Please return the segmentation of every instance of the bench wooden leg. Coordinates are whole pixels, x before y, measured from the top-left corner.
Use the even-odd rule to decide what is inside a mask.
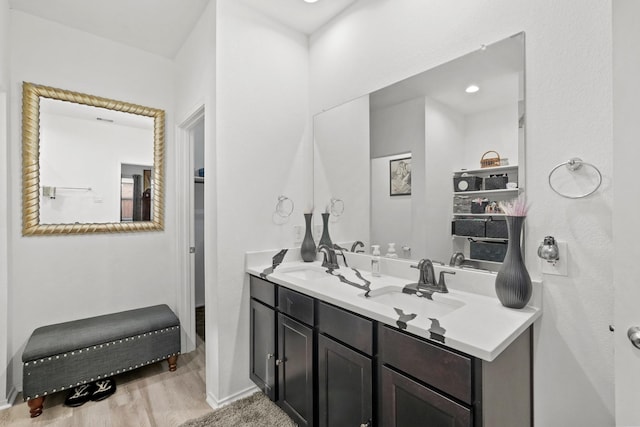
[[[28,406],[30,409],[30,417],[33,418],[37,417],[42,414],[43,410],[44,396],[42,396],[37,398],[31,399],[27,401]]]
[[[169,370],[170,371],[172,372],[176,370],[177,368],[177,361],[178,357],[177,355],[173,355],[168,358]]]

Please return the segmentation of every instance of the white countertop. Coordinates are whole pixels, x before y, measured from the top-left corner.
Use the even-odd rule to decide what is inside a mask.
[[[417,314],[413,319],[406,321],[406,331],[413,334],[440,342],[448,347],[491,362],[541,315],[540,302],[541,283],[534,282],[534,294],[528,305],[522,309],[510,309],[501,305],[494,292],[495,274],[464,269],[436,266],[436,275],[441,269],[456,272],[456,275],[445,275],[449,293],[445,294],[435,293],[432,297],[439,306],[434,309],[454,307],[452,312],[436,315],[430,312],[429,301],[425,301],[425,308],[418,313],[408,307],[400,307],[405,315]],[[382,277],[373,277],[366,267],[370,261],[370,256],[348,253],[347,258],[350,267],[345,267],[340,257],[340,268],[331,274],[317,261],[308,264],[300,260],[296,250],[290,250],[280,265],[267,275],[266,279],[280,285],[343,308],[391,326],[398,327],[399,315],[393,305],[378,302],[376,298],[365,298],[366,290],[341,282],[337,274],[361,286],[365,284],[351,267],[355,267],[366,281],[370,281],[371,296],[381,288],[391,286],[401,288],[408,284],[417,282],[419,272],[409,267],[414,261],[382,259]],[[271,257],[279,251],[247,252],[246,259],[246,272],[259,277],[271,264]],[[419,301],[425,299],[411,296]],[[442,336],[433,336],[432,331]],[[308,278],[302,278],[307,271]]]

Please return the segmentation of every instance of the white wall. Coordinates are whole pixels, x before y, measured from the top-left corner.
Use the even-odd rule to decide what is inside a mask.
[[[513,104],[476,113],[465,115],[465,134],[464,147],[454,169],[458,170],[463,168],[470,169],[476,169],[480,167],[480,160],[484,153],[489,150],[497,151],[501,158],[509,159],[509,165],[518,164],[518,116],[517,99],[514,98]],[[486,157],[494,157],[496,153],[489,153]],[[513,92],[517,95],[517,89]]]
[[[615,187],[613,222],[613,233],[615,241],[613,262],[615,291],[615,321],[616,331],[615,364],[616,426],[640,426],[640,415],[637,404],[640,391],[640,371],[638,367],[638,350],[632,345],[627,336],[628,327],[640,325],[640,314],[637,303],[640,296],[640,290],[637,279],[640,274],[640,267],[637,256],[638,233],[632,226],[637,220],[637,214],[640,204],[637,197],[637,160],[640,155],[640,147],[637,142],[640,126],[637,115],[637,102],[640,90],[637,77],[640,72],[640,56],[636,45],[640,37],[640,29],[637,24],[637,18],[640,14],[640,3],[635,0],[617,0],[613,3],[614,111],[614,145],[613,152],[615,168],[614,173]]]
[[[474,150],[465,143],[464,133],[468,133],[464,116],[439,102],[430,98],[425,98],[425,171],[429,172],[424,178],[426,199],[421,212],[415,215],[414,225],[418,239],[413,243],[419,251],[423,246],[422,253],[426,257],[447,263],[453,252],[453,246],[450,223],[453,210],[452,186],[452,171],[457,168],[456,163],[464,152]],[[417,258],[422,257],[420,252],[416,251]]]
[[[197,164],[205,167],[206,185],[197,184],[204,192],[204,201],[203,226],[206,237],[204,241],[204,251],[207,255],[204,259],[206,322],[206,368],[207,378],[215,378],[220,368],[218,360],[218,325],[213,316],[218,309],[217,284],[217,241],[216,150],[215,140],[216,128],[216,61],[217,1],[211,0],[201,17],[176,56],[175,88],[177,126],[185,126],[200,109],[204,107],[204,156]],[[178,306],[187,322],[182,329],[184,349],[195,348],[195,316],[191,309],[196,300],[195,290],[189,288],[192,272],[190,268],[194,256],[189,254],[189,247],[197,243],[190,236],[193,225],[193,218],[187,217],[192,213],[187,207],[193,202],[188,195],[193,186],[193,171],[190,167],[189,132],[177,132],[186,134],[176,142],[176,166],[179,172],[176,182],[176,226],[179,230],[176,246],[179,261],[178,284]],[[211,404],[216,405],[215,399],[212,395],[213,382],[207,379],[207,392]],[[192,329],[194,335],[189,335]]]
[[[425,107],[424,98],[417,98],[400,103],[371,111],[372,203],[371,202],[372,243],[381,245],[381,253],[385,254],[388,243],[395,242],[399,256],[405,255],[401,248],[405,246],[411,248],[411,257],[425,257],[425,235],[420,234],[412,225],[419,217],[420,224],[425,211],[426,196],[425,167]],[[379,157],[402,153],[403,158],[408,152],[412,158],[411,166],[412,192],[411,196],[389,197],[389,161],[394,155],[379,161]]]
[[[209,319],[207,323],[207,387],[211,396],[219,401],[234,393],[254,387],[247,374],[249,366],[249,280],[244,268],[244,255],[246,251],[289,247],[293,245],[293,225],[303,225],[303,208],[311,193],[312,165],[308,103],[308,54],[307,37],[288,29],[234,0],[218,0],[217,19],[217,65],[216,69],[217,117],[216,141],[217,161],[213,169],[207,165],[207,171],[216,170],[218,214],[216,219],[219,250],[215,256],[218,271],[213,275],[206,271],[207,293],[216,293],[217,305],[212,319],[218,339],[213,345],[209,344]],[[287,225],[277,225],[271,221],[278,195],[285,195],[295,201],[295,209]],[[208,230],[212,212],[207,204],[205,208],[205,225]],[[209,351],[217,352],[217,365],[211,365]],[[207,315],[209,315],[210,299],[207,295]],[[207,184],[206,197],[212,195]]]
[[[0,410],[7,402],[7,394],[11,379],[8,375],[8,342],[9,338],[8,311],[8,253],[7,249],[8,241],[7,212],[8,200],[7,195],[8,183],[7,168],[8,164],[6,160],[0,160]],[[9,17],[10,13],[8,0],[0,0],[0,159],[8,159],[7,145],[8,123],[7,93],[9,86]]]
[[[175,309],[176,258],[173,248],[175,237],[174,213],[175,197],[173,191],[167,191],[165,199],[165,230],[160,232],[67,236],[21,237],[21,178],[20,139],[21,81],[28,81],[163,109],[167,112],[167,129],[173,129],[173,61],[16,11],[11,11],[11,90],[10,95],[11,129],[8,160],[10,164],[10,205],[9,312],[11,341],[9,349],[15,376],[13,381],[19,389],[21,381],[21,354],[29,334],[38,326],[149,305],[164,303]],[[173,131],[166,132],[167,155],[165,180],[169,183],[175,180],[172,153]]]
[[[607,326],[612,322],[611,213],[612,124],[611,99],[611,3],[597,0],[569,0],[561,2],[550,0],[496,0],[490,1],[462,0],[438,5],[420,0],[393,2],[376,0],[356,3],[341,17],[312,36],[310,47],[312,112],[317,112],[365,94],[399,80],[521,31],[526,31],[527,67],[527,196],[532,205],[527,219],[526,248],[527,263],[533,278],[542,276],[535,249],[545,235],[552,235],[569,244],[569,277],[544,276],[543,305],[544,315],[535,328],[535,423],[540,427],[570,425],[602,427],[613,424],[613,361],[612,338]],[[597,164],[605,177],[602,189],[587,200],[563,200],[547,186],[547,172],[556,164],[578,155]]]
[[[365,96],[346,103],[314,117],[313,129],[314,145],[313,163],[314,185],[312,190],[314,199],[314,222],[318,227],[322,227],[322,219],[321,215],[330,204],[332,197],[344,201],[344,213],[338,217],[331,215],[329,224],[330,236],[334,243],[361,241],[365,244],[365,250],[369,247],[370,218],[362,212],[369,212],[370,198],[369,175],[370,175],[369,152],[370,148],[369,97]],[[344,168],[335,168],[336,164],[344,165]]]
[[[412,235],[411,231],[412,215],[412,202],[414,195],[390,196],[390,161],[407,157],[410,152],[397,155],[380,157],[371,159],[371,204],[370,208],[371,222],[371,244],[379,245],[381,254],[386,255],[389,243],[395,243],[396,253],[402,257],[402,246],[411,246]]]
[[[9,38],[10,34],[9,29],[10,15],[9,0],[0,0],[0,91],[8,91],[9,81],[9,56],[10,49]]]
[[[122,164],[153,165],[154,141],[152,119],[150,128],[146,129],[53,114],[45,114],[40,117],[40,186],[90,188],[90,191],[56,188],[56,199],[40,196],[40,222],[44,224],[67,223],[119,222],[121,214],[120,203]]]

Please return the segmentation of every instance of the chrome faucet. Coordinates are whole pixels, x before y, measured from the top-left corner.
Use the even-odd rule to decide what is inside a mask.
[[[419,280],[416,287],[416,290],[425,290],[433,292],[448,293],[448,290],[445,281],[444,274],[454,274],[456,273],[442,270],[440,273],[438,282],[435,278],[435,274],[432,261],[428,259],[423,259],[419,261],[418,265],[413,265],[410,267],[419,269],[420,273]]]
[[[344,266],[348,268],[348,265],[345,253],[346,249],[334,243],[333,246],[334,252],[336,255],[336,264],[337,262],[337,255],[341,256],[344,262]]]
[[[322,267],[330,269],[339,269],[336,253],[334,249],[328,246],[323,244],[318,247],[318,252],[323,252],[324,258],[323,256],[323,260]]]
[[[464,263],[465,259],[464,254],[461,252],[455,252],[451,257],[449,262],[449,266],[454,266],[458,267],[462,265]]]
[[[359,251],[358,247],[362,247],[364,249],[364,243],[360,241],[355,241],[351,247],[351,248],[350,252],[363,253],[364,253],[364,250],[360,250]]]

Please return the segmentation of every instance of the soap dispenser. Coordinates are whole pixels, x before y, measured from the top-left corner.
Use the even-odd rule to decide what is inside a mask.
[[[398,258],[395,247],[395,243],[389,243],[388,246],[386,257],[391,258]]]
[[[371,268],[372,276],[376,277],[380,277],[381,276],[380,271],[380,254],[379,245],[372,245],[372,251]]]

